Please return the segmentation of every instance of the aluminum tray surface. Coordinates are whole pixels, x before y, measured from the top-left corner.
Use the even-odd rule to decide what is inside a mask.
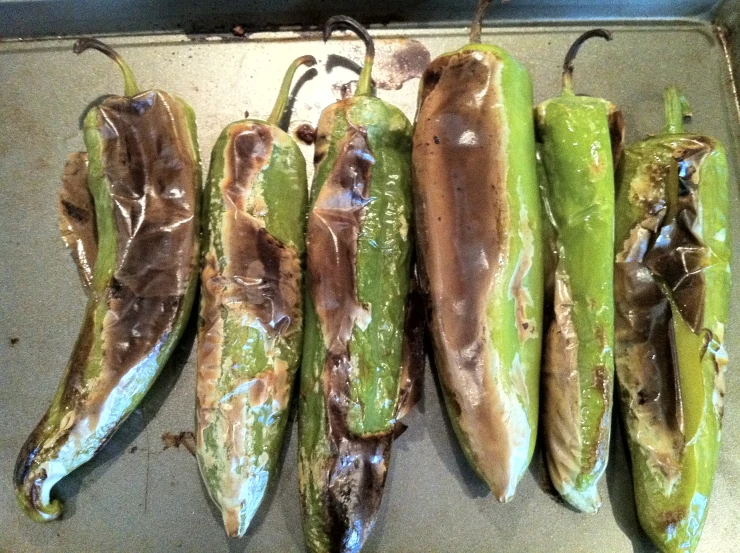
[[[229,540],[201,482],[194,458],[183,448],[164,449],[162,433],[193,430],[195,398],[194,321],[169,366],[141,405],[94,460],[62,481],[55,490],[66,504],[65,519],[44,525],[31,522],[16,505],[11,477],[18,450],[50,402],[74,342],[86,301],[76,271],[57,230],[56,198],[67,153],[82,149],[81,114],[100,95],[122,92],[122,80],[113,63],[98,53],[71,54],[72,39],[0,43],[0,472],[0,552],[102,551],[125,552],[216,551],[278,553],[303,552],[297,479],[295,424],[285,449],[280,478],[244,539]],[[543,471],[538,452],[512,503],[499,505],[465,463],[440,404],[440,394],[432,374],[427,370],[424,398],[407,419],[410,428],[395,443],[386,491],[377,525],[364,550],[369,553],[576,552],[610,553],[655,551],[637,524],[623,438],[614,433],[609,467],[602,488],[605,504],[598,516],[576,514],[542,490]],[[270,33],[234,40],[193,38],[183,35],[117,37],[109,40],[128,60],[143,87],[155,86],[180,95],[195,108],[204,165],[207,169],[210,150],[222,128],[247,110],[255,117],[267,117],[285,67],[297,55],[314,54],[319,61],[318,74],[297,92],[291,126],[318,120],[321,109],[334,101],[342,84],[357,77],[343,64],[324,70],[331,53],[361,62],[360,41],[332,39],[326,46],[315,33]],[[612,25],[614,42],[593,41],[583,48],[576,63],[575,80],[578,91],[610,99],[624,110],[629,143],[661,129],[663,122],[662,88],[673,83],[683,87],[696,115],[690,128],[715,136],[728,146],[731,164],[731,230],[736,238],[734,273],[740,276],[740,204],[738,200],[738,120],[727,63],[709,24],[702,23]],[[740,549],[740,395],[734,385],[734,361],[740,354],[740,300],[734,288],[728,345],[731,360],[722,453],[700,552],[726,553]],[[531,70],[537,103],[558,93],[562,58],[570,43],[585,27],[490,28],[483,40],[503,46]],[[467,43],[466,28],[373,32],[381,46],[406,36],[420,40],[434,56]],[[379,95],[414,117],[418,78],[395,90],[379,90]],[[303,147],[308,161],[312,159],[311,147]]]

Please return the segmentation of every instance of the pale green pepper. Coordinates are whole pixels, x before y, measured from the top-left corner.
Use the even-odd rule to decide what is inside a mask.
[[[614,371],[613,348],[613,315],[614,171],[615,161],[612,153],[622,151],[624,133],[622,116],[617,108],[605,99],[575,95],[572,81],[573,61],[580,46],[591,37],[612,38],[606,30],[595,29],[580,36],[568,51],[563,68],[563,88],[559,97],[542,102],[536,109],[536,122],[545,173],[543,202],[554,232],[556,257],[551,322],[547,332],[542,374],[542,415],[546,461],[551,480],[563,498],[579,511],[596,513],[602,502],[596,486],[606,470],[610,438]]]
[[[629,439],[637,511],[641,525],[662,553],[691,552],[696,548],[702,531],[718,461],[727,359],[724,342],[729,307],[730,275],[730,241],[728,219],[728,168],[724,147],[714,138],[684,132],[683,117],[689,114],[687,102],[675,87],[665,90],[666,124],[663,132],[628,147],[619,173],[616,212],[615,316],[616,365],[623,415]]]

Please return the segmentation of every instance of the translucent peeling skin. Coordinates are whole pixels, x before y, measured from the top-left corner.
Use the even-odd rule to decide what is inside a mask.
[[[61,516],[62,502],[50,498],[54,484],[92,457],[140,402],[169,357],[187,322],[197,283],[200,168],[193,112],[185,103],[158,89],[140,93],[127,65],[109,48],[95,39],[82,39],[74,45],[77,53],[91,47],[105,52],[123,68],[126,85],[125,96],[110,96],[90,110],[85,120],[85,142],[87,149],[87,184],[93,198],[97,237],[97,256],[93,247],[84,246],[85,258],[94,263],[89,299],[82,327],[62,380],[49,409],[22,448],[17,461],[14,479],[18,501],[32,518],[43,522]],[[78,171],[83,171],[83,156],[78,157]],[[62,204],[71,197],[62,193]]]
[[[420,335],[406,314],[418,316],[418,306],[406,309],[409,294],[412,237],[410,175],[411,124],[400,110],[373,96],[370,75],[373,52],[372,40],[358,23],[342,15],[326,22],[325,39],[338,26],[347,26],[361,35],[369,50],[355,95],[330,106],[323,111],[318,125],[315,156],[316,168],[307,233],[308,290],[299,415],[299,478],[303,509],[303,530],[309,552],[359,552],[373,526],[380,505],[389,460],[392,437],[402,427],[396,420],[409,409],[416,394],[410,388],[419,379]]]
[[[69,155],[63,174],[63,185],[59,195],[59,225],[63,240],[69,249],[78,269],[79,275],[85,289],[88,293],[92,283],[94,262],[97,257],[97,237],[93,196],[88,187],[88,157],[86,152],[76,152]]]
[[[640,523],[658,548],[665,553],[694,551],[701,535],[718,460],[727,358],[723,343],[728,314],[730,283],[730,249],[728,219],[728,168],[723,146],[708,136],[684,133],[682,119],[689,111],[685,100],[674,87],[665,91],[667,123],[664,132],[628,147],[620,171],[616,213],[615,322],[617,376],[632,460],[635,495]]]
[[[273,113],[267,121],[243,120],[230,124],[222,133],[213,151],[207,187],[205,255],[202,272],[202,289],[198,349],[196,456],[207,491],[222,512],[225,529],[229,537],[243,536],[266,493],[280,454],[294,378],[299,365],[302,340],[302,264],[308,194],[305,159],[294,140],[277,126],[284,113],[293,77],[298,66],[316,64],[313,57],[303,56],[289,67]]]
[[[501,502],[510,500],[532,457],[537,433],[540,352],[542,336],[543,266],[540,226],[540,201],[536,172],[531,80],[525,68],[498,47],[481,44],[472,44],[433,60],[422,78],[413,149],[414,194],[418,252],[434,350],[434,358],[443,388],[450,418],[467,459]]]
[[[580,36],[569,51],[564,64],[563,89],[560,95],[539,105],[536,111],[536,125],[546,175],[543,200],[555,239],[556,262],[554,268],[553,315],[546,337],[542,377],[542,415],[546,461],[552,482],[563,498],[579,511],[595,513],[602,504],[597,485],[607,466],[611,423],[614,371],[613,348],[613,317],[614,155],[622,150],[624,130],[622,116],[615,106],[604,99],[575,95],[572,82],[573,59],[582,43],[594,36],[611,39],[609,32],[597,28]]]

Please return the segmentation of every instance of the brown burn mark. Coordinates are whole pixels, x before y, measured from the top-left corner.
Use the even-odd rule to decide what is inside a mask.
[[[307,236],[307,266],[311,276],[310,289],[321,325],[326,346],[332,353],[339,354],[346,353],[350,335],[356,321],[367,316],[357,297],[356,273],[357,240],[361,222],[369,196],[369,186],[374,160],[364,128],[350,127],[346,135],[338,145],[338,155],[330,172],[318,195],[308,219]]]
[[[425,352],[424,348],[426,328],[425,319],[425,308],[423,298],[419,289],[416,279],[412,279],[412,283],[406,303],[402,357],[402,369],[399,381],[399,395],[396,419],[401,419],[409,412],[420,399],[422,394],[425,363]]]
[[[195,435],[192,431],[183,431],[176,434],[168,432],[164,432],[161,437],[163,444],[163,450],[166,450],[170,448],[174,448],[179,449],[182,445],[191,455],[195,456],[195,446],[196,442]]]
[[[435,360],[447,394],[448,408],[459,411],[459,423],[464,440],[469,443],[474,463],[499,498],[506,498],[516,477],[511,465],[513,448],[521,436],[499,414],[505,411],[504,399],[490,376],[487,316],[488,295],[498,270],[508,259],[507,237],[509,222],[506,194],[507,155],[504,123],[497,108],[503,101],[498,79],[503,65],[494,55],[483,52],[463,52],[436,58],[425,71],[413,147],[414,194],[418,235],[417,240],[430,309],[430,329],[435,349]]]
[[[331,543],[331,551],[341,551],[345,553],[359,552],[374,524],[380,505],[386,477],[393,432],[378,436],[362,437],[351,434],[347,426],[347,411],[350,393],[349,384],[351,367],[347,351],[337,354],[329,353],[326,360],[323,383],[328,413],[327,418],[330,446],[333,454],[325,483],[326,530]]]
[[[81,280],[84,286],[89,289],[91,285],[94,264],[97,257],[97,229],[92,195],[88,187],[88,160],[86,152],[76,152],[68,156],[63,175],[58,207],[59,226],[63,240],[69,249],[78,269]]]
[[[338,154],[330,171],[317,196],[308,220],[307,241],[308,269],[310,277],[310,290],[320,322],[324,341],[328,350],[323,373],[323,388],[327,410],[327,432],[332,455],[328,462],[326,479],[320,483],[324,500],[326,532],[331,542],[331,551],[357,552],[361,548],[374,523],[380,505],[392,435],[363,437],[351,434],[347,425],[347,414],[350,401],[350,377],[353,370],[350,359],[349,342],[354,324],[362,325],[367,314],[357,298],[356,265],[358,232],[369,196],[369,188],[374,160],[365,129],[350,125],[347,134],[337,145]]]
[[[644,258],[644,263],[654,275],[668,286],[680,313],[695,334],[701,331],[703,324],[703,314],[706,294],[704,272],[708,250],[700,238],[700,231],[695,230],[698,208],[698,181],[700,168],[703,161],[711,152],[710,144],[699,141],[687,141],[686,145],[677,147],[673,154],[674,168],[665,175],[666,179],[677,179],[679,182],[666,182],[664,186],[667,195],[666,218]]]
[[[269,126],[256,123],[245,123],[231,128],[229,141],[226,147],[225,175],[220,185],[226,207],[223,220],[223,241],[226,264],[219,276],[214,276],[223,287],[222,302],[231,310],[247,312],[260,322],[267,335],[287,335],[300,326],[302,318],[300,285],[301,281],[300,261],[294,248],[284,245],[266,230],[261,219],[249,211],[249,203],[257,204],[253,187],[255,179],[269,162],[272,150],[272,132]]]
[[[676,477],[683,448],[683,416],[676,368],[673,363],[670,329],[673,323],[670,304],[650,272],[643,264],[643,256],[650,238],[650,231],[638,226],[633,231],[615,265],[615,324],[617,375],[630,412],[631,425],[636,432],[643,425],[650,430],[649,434],[641,433],[646,438],[655,437],[654,443],[645,443],[652,466],[658,468],[669,480]]]
[[[611,104],[608,113],[608,124],[612,154],[612,165],[615,171],[624,153],[625,133],[625,123],[623,113],[615,106]]]
[[[103,162],[105,175],[109,182],[117,235],[118,259],[117,279],[138,297],[182,296],[188,287],[197,249],[194,218],[197,189],[194,183],[195,160],[184,110],[176,100],[162,91],[149,91],[131,98],[109,97],[100,106],[99,126],[103,141]]]

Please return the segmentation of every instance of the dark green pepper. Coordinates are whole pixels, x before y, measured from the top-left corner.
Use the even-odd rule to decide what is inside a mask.
[[[418,239],[418,253],[435,358],[450,418],[466,458],[500,501],[510,500],[531,459],[536,442],[542,333],[543,259],[540,197],[536,170],[532,88],[528,70],[499,47],[480,43],[481,22],[488,0],[481,0],[471,30],[471,44],[432,61],[422,77],[413,150],[414,200]]]
[[[596,513],[602,502],[597,487],[606,468],[609,450],[614,372],[613,349],[613,322],[614,154],[622,149],[624,131],[621,113],[613,104],[600,98],[575,95],[572,82],[573,60],[582,43],[595,36],[610,40],[612,36],[601,28],[580,35],[569,50],[563,68],[563,88],[559,97],[542,102],[536,109],[536,123],[545,172],[543,204],[553,227],[556,257],[551,323],[547,332],[542,374],[542,415],[546,461],[552,482],[563,498],[579,511]]]
[[[666,124],[663,132],[628,147],[619,172],[616,210],[615,319],[615,359],[624,419],[629,441],[636,503],[640,523],[662,553],[693,552],[701,535],[718,460],[727,358],[723,343],[729,307],[731,253],[728,220],[728,166],[724,148],[715,138],[683,132],[683,117],[689,114],[687,102],[675,87],[665,90]]]
[[[14,479],[18,501],[30,516],[39,521],[55,520],[62,512],[62,502],[51,498],[51,489],[59,480],[93,457],[142,399],[169,358],[187,322],[197,286],[199,249],[198,232],[201,172],[193,111],[186,103],[160,90],[140,92],[128,66],[113,49],[94,39],[80,39],[73,47],[77,54],[91,47],[105,53],[119,64],[125,79],[125,96],[108,96],[88,112],[83,126],[87,154],[87,185],[93,197],[98,247],[90,284],[90,295],[81,331],[52,404],[21,450],[16,466]],[[81,161],[76,170],[86,170]]]
[[[261,502],[277,464],[287,420],[292,384],[300,362],[302,342],[302,260],[305,250],[305,234],[308,191],[305,159],[293,138],[278,126],[285,112],[293,76],[300,65],[315,65],[314,57],[306,56],[296,59],[286,73],[275,107],[268,120],[246,119],[232,123],[224,129],[213,150],[207,186],[204,217],[205,235],[198,354],[196,457],[207,489],[222,513],[228,536],[243,536]]]
[[[367,32],[353,19],[341,15],[328,20],[324,32],[325,41],[336,27],[345,26],[360,34],[368,49],[355,94],[323,110],[318,125],[315,156],[316,167],[307,232],[308,287],[299,414],[299,474],[306,545],[311,552],[359,552],[372,527],[380,504],[388,464],[392,437],[400,414],[407,380],[402,370],[404,358],[404,312],[409,289],[410,266],[412,254],[410,164],[412,125],[400,110],[373,96],[371,76],[374,46]]]

